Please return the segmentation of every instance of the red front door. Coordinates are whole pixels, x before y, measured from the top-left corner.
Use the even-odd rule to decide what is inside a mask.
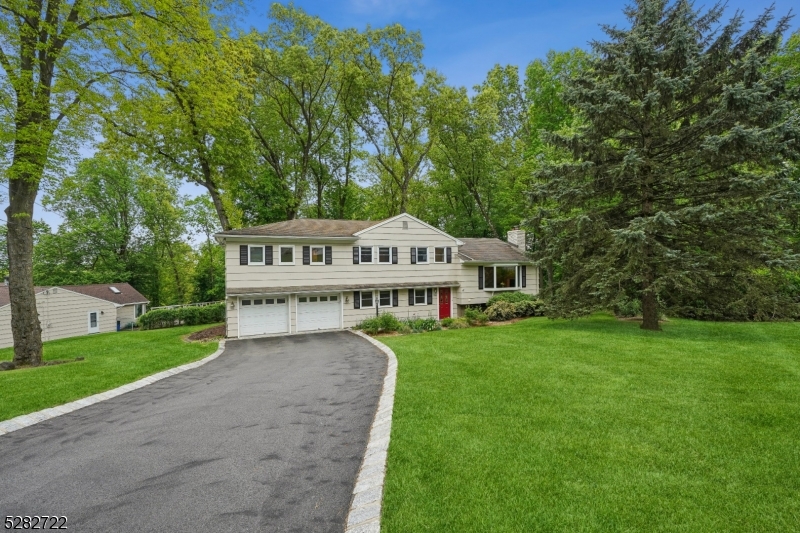
[[[447,288],[438,288],[439,302],[439,319],[449,318],[451,315],[451,290],[448,286]]]

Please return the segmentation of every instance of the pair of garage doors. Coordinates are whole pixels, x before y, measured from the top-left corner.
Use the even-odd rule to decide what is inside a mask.
[[[288,296],[278,297],[251,298],[241,299],[239,316],[240,330],[240,336],[246,336],[285,333],[289,332],[290,314]],[[341,327],[341,308],[340,295],[336,294],[316,295],[297,295],[296,314],[297,323],[296,331],[312,331],[324,329],[337,329]]]

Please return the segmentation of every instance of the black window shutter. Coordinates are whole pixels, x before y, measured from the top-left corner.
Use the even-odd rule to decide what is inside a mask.
[[[395,307],[399,306],[399,290],[396,289],[392,291],[392,306]]]
[[[428,288],[427,291],[427,304],[429,305],[433,303],[433,299],[432,296],[433,290],[432,288]]]
[[[271,245],[267,245],[269,246],[265,246],[265,265],[273,265],[273,246]]]
[[[527,271],[526,273],[527,268],[524,264],[521,268],[521,284],[524,289],[527,285],[527,281],[526,277]]]
[[[248,263],[248,245],[240,245],[240,265],[247,265]]]
[[[392,260],[392,264],[398,264],[399,257],[398,256],[398,249],[397,247],[393,247],[391,248]]]
[[[324,249],[325,255],[325,264],[327,265],[331,265],[332,263],[332,247],[330,246],[325,246],[325,251]]]
[[[310,246],[303,246],[303,251],[302,249],[303,257],[303,265],[310,265]]]
[[[447,247],[446,250],[446,262],[448,263],[452,263],[452,254],[451,247]]]
[[[359,264],[360,256],[360,247],[354,245],[353,250],[353,264]]]
[[[411,250],[411,264],[416,264],[417,262],[417,249],[416,247],[412,247]]]
[[[479,290],[483,290],[484,288],[484,267],[479,265],[478,270],[478,286]]]
[[[411,306],[415,305],[414,298],[414,289],[409,289],[408,292],[408,305]]]
[[[354,309],[361,309],[360,292],[358,291],[354,291],[353,294],[353,299]]]

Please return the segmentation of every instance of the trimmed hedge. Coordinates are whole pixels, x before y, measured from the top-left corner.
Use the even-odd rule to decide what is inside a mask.
[[[538,316],[543,316],[544,312],[544,305],[542,301],[531,299],[522,299],[515,302],[503,300],[496,301],[486,309],[486,314],[491,321],[506,321],[515,318]]]
[[[142,315],[138,319],[138,325],[143,329],[152,329],[167,328],[182,325],[193,325],[217,323],[225,321],[225,303],[219,303],[202,307],[192,306],[168,309],[157,309],[149,311]]]
[[[502,302],[517,303],[525,301],[534,301],[536,297],[520,292],[500,292],[490,298],[487,303],[487,308],[498,302]]]

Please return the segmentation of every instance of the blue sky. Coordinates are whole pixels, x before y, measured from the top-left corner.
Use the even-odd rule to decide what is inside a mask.
[[[295,5],[338,27],[353,27],[362,29],[368,25],[375,27],[397,22],[412,30],[420,30],[425,46],[424,64],[443,72],[450,84],[471,87],[481,82],[489,69],[496,64],[512,64],[523,67],[536,58],[543,58],[549,50],[565,50],[576,47],[587,47],[590,40],[603,38],[599,24],[623,25],[625,21],[622,11],[627,2],[621,0],[605,1],[571,0],[553,1],[494,0],[490,1],[460,0],[295,0]],[[271,2],[250,1],[240,23],[245,28],[265,29],[268,24],[267,13]],[[728,0],[728,14],[732,15],[736,9],[742,9],[750,21],[772,4],[773,0]],[[45,220],[55,229],[60,219],[37,206],[36,218]],[[776,14],[785,14],[796,4],[796,0],[775,0]],[[181,192],[193,196],[202,193],[205,189],[186,183]],[[4,189],[0,189],[3,202],[2,209],[7,205]],[[712,5],[714,0],[704,3],[698,1],[697,5]],[[793,20],[793,28],[797,28],[800,20]]]
[[[447,77],[450,84],[471,87],[481,82],[489,69],[496,64],[512,64],[523,67],[536,58],[543,58],[549,50],[565,50],[576,47],[587,47],[590,40],[603,38],[599,24],[623,25],[625,21],[622,11],[628,1],[548,0],[544,1],[500,0],[485,1],[467,0],[294,0],[295,5],[340,28],[351,27],[362,29],[368,24],[374,27],[398,22],[408,29],[420,31],[426,48],[424,61],[427,66],[437,69]],[[773,0],[728,0],[728,13],[732,16],[736,9],[743,9],[746,20],[751,20],[772,4]],[[265,29],[268,23],[266,16],[270,2],[250,2],[248,15],[243,20],[244,26]],[[782,15],[797,5],[796,0],[774,0],[776,14]],[[696,2],[698,6],[713,5],[714,0]],[[796,29],[800,20],[792,20]]]

